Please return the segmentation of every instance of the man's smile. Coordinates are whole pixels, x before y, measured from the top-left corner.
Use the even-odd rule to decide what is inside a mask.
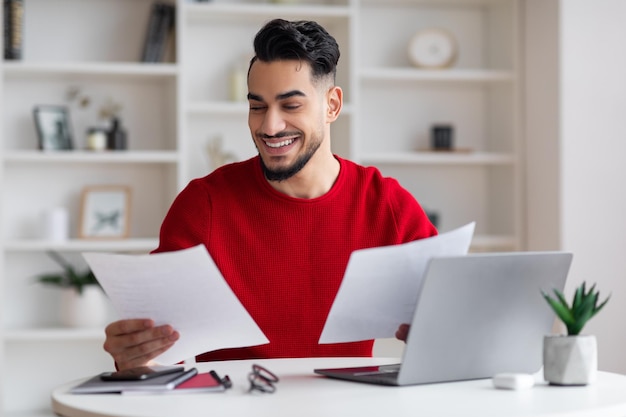
[[[289,139],[278,142],[271,142],[267,140],[263,140],[268,147],[273,148],[279,148],[290,145],[291,144],[296,140],[294,139]]]

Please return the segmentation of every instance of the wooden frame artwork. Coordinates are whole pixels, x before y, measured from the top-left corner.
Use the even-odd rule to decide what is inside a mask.
[[[81,209],[79,235],[82,238],[126,238],[129,234],[131,192],[129,187],[125,186],[109,185],[100,185],[98,186],[88,186],[83,189],[81,197]]]

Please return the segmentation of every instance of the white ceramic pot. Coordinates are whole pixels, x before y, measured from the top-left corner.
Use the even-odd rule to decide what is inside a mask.
[[[63,289],[61,304],[61,321],[64,326],[78,328],[94,328],[101,327],[107,322],[107,301],[104,293],[97,285],[88,285],[83,288],[83,293],[79,294],[75,289],[71,288]]]
[[[558,385],[586,385],[591,384],[596,380],[597,368],[597,344],[596,337],[592,335],[564,336],[551,335],[544,337],[543,350],[544,379],[551,384]]]

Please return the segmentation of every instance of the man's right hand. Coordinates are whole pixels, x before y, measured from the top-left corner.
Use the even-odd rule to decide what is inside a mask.
[[[105,330],[106,338],[103,346],[104,350],[112,356],[119,370],[140,366],[150,365],[153,359],[171,347],[180,337],[179,333],[169,325],[155,326],[153,321],[149,319],[127,319],[114,322],[108,325]]]

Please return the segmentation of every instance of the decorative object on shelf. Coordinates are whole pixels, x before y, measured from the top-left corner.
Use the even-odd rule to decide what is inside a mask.
[[[69,150],[73,148],[69,115],[69,111],[65,106],[49,105],[35,106],[33,110],[34,119],[39,141],[39,148],[44,151],[53,150]]]
[[[247,101],[248,86],[247,85],[247,73],[249,61],[248,54],[238,59],[233,65],[230,76],[230,97],[231,101]]]
[[[101,288],[90,286],[85,288],[81,296],[76,291],[69,289],[64,289],[62,294],[61,317],[61,322],[65,327],[82,328],[99,328],[104,326],[107,322],[107,299]]]
[[[81,209],[79,235],[82,238],[127,238],[129,233],[130,209],[130,188],[126,186],[110,185],[100,185],[98,186],[91,186],[83,188],[81,199]]]
[[[49,209],[43,211],[41,225],[42,235],[41,237],[45,240],[53,242],[62,242],[68,240],[69,236],[69,214],[67,209],[63,207],[57,207]]]
[[[48,255],[63,268],[63,272],[43,274],[36,277],[39,283],[58,287],[63,289],[60,316],[62,325],[69,327],[98,327],[103,325],[106,321],[107,316],[106,297],[92,271],[88,269],[83,272],[79,272],[66,260],[54,251],[47,251]]]
[[[214,170],[225,164],[236,161],[236,155],[231,152],[225,152],[223,149],[222,138],[218,136],[209,141],[206,147],[207,154],[209,159],[210,169]]]
[[[103,151],[107,149],[108,137],[108,130],[104,128],[100,127],[92,127],[87,130],[86,147],[87,149],[93,151]]]
[[[434,150],[452,150],[454,146],[454,127],[449,124],[436,124],[431,127],[431,145]]]
[[[451,33],[442,29],[429,28],[420,30],[411,38],[408,49],[409,57],[412,63],[419,68],[434,69],[438,69],[449,68],[455,63],[458,52],[457,42]]]
[[[107,134],[107,148],[110,150],[127,150],[127,134],[125,129],[121,124],[121,119],[118,117],[113,117],[111,120],[111,127]]]
[[[47,253],[63,270],[62,272],[42,274],[37,276],[38,283],[39,282],[46,285],[51,285],[63,288],[70,288],[77,292],[81,296],[88,286],[97,286],[99,289],[99,284],[95,276],[92,271],[88,269],[82,273],[77,271],[68,261],[55,251],[47,251]]]
[[[175,5],[163,2],[153,2],[144,40],[144,44],[141,57],[141,61],[145,63],[157,63],[162,62],[167,48],[168,42],[174,32],[175,22]]]
[[[123,150],[127,149],[127,135],[126,131],[122,125],[120,113],[123,107],[121,103],[114,100],[108,96],[98,110],[98,115],[99,119],[103,120],[105,125],[101,126],[94,126],[87,129],[86,148],[93,151],[114,150]],[[75,103],[79,109],[85,109],[89,107],[93,100],[89,95],[84,93],[81,87],[77,86],[70,86],[67,91],[66,96],[67,100],[70,104]]]
[[[4,0],[3,3],[4,27],[4,59],[9,60],[18,60],[22,59],[23,41],[24,15],[24,4],[23,0]]]
[[[554,385],[586,385],[595,382],[597,371],[597,343],[594,335],[579,335],[585,324],[605,306],[611,296],[609,296],[599,305],[599,292],[595,292],[595,284],[586,292],[585,281],[576,289],[571,307],[561,292],[555,289],[556,300],[542,291],[543,296],[567,329],[567,336],[559,335],[549,335],[544,337],[543,351],[544,379]]]
[[[120,113],[123,107],[122,104],[108,97],[102,106],[99,111],[99,116],[101,119],[108,120],[110,124],[110,127],[107,133],[107,149],[112,150],[123,150],[127,149],[127,135],[126,131],[121,124],[121,120]]]
[[[79,108],[84,109],[88,107],[91,103],[91,99],[88,95],[84,94],[81,87],[74,85],[69,86],[66,92],[66,98],[69,103],[75,103]]]
[[[121,103],[114,100],[110,97],[107,97],[102,105],[99,110],[99,117],[104,120],[112,120],[112,119],[120,116],[120,113],[123,107]]]

